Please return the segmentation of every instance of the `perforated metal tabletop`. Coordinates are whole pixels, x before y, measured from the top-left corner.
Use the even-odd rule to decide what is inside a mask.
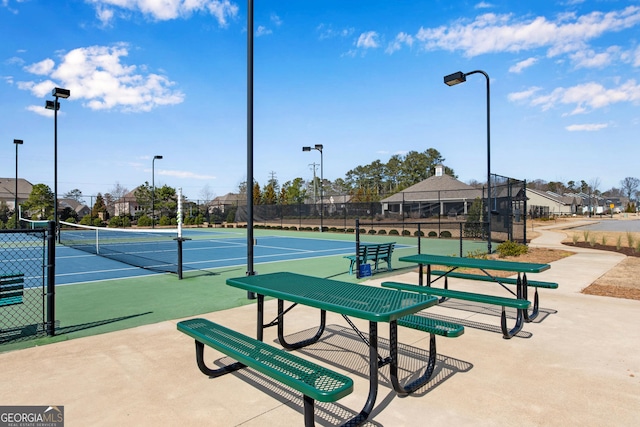
[[[259,294],[334,312],[376,322],[390,322],[408,314],[412,314],[436,304],[437,298],[431,296],[393,290],[371,286],[309,276],[287,272],[280,272],[267,274],[227,279],[226,284]]]

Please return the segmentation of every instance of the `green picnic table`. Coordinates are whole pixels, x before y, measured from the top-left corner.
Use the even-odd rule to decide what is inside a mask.
[[[366,341],[369,347],[369,395],[361,412],[345,425],[361,425],[367,420],[374,406],[378,388],[378,368],[389,364],[392,386],[399,395],[409,394],[427,382],[432,374],[436,359],[435,344],[429,353],[429,361],[424,374],[407,385],[401,385],[398,376],[398,357],[397,328],[398,320],[406,316],[410,316],[437,303],[437,297],[321,278],[286,272],[247,276],[227,279],[226,283],[231,286],[252,292],[257,295],[257,339],[262,341],[264,328],[277,324],[278,338],[282,346],[290,350],[300,348],[318,341],[324,331],[327,311],[362,319],[369,321],[369,333]],[[320,309],[320,325],[314,337],[295,343],[288,343],[285,338],[284,329],[284,319],[292,307],[299,304]],[[382,358],[378,353],[378,325],[381,322],[390,324],[390,357]],[[264,296],[278,298],[277,318],[273,322],[264,324]],[[288,301],[294,304],[285,310],[283,301]],[[356,330],[363,339],[363,334]]]
[[[383,283],[383,286],[406,290],[412,290],[418,292],[442,297],[441,301],[452,298],[491,304],[503,306],[501,325],[504,338],[510,338],[522,329],[523,323],[532,321],[539,314],[539,295],[536,287],[532,309],[529,313],[528,286],[527,273],[539,273],[550,269],[550,264],[518,262],[499,260],[446,256],[426,254],[416,254],[400,257],[399,261],[419,264],[419,287],[407,288],[406,284]],[[496,283],[509,292],[515,298],[507,298],[450,290],[448,284],[449,275],[474,280],[484,280]],[[506,325],[505,307],[516,308],[516,325],[510,331]],[[517,274],[517,279],[503,279],[490,274],[490,270],[497,271],[509,271]],[[480,269],[485,275],[474,275],[454,272],[461,268]],[[432,268],[435,265],[448,267],[448,270],[437,272],[436,278],[432,279]],[[431,285],[442,279],[444,283],[444,289],[436,288]],[[515,284],[517,289],[515,293],[505,285],[508,284]],[[426,266],[426,287],[424,281],[424,266]]]

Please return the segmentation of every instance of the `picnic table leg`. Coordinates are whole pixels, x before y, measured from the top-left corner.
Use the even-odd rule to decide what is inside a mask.
[[[323,333],[326,325],[326,310],[320,310],[320,325],[316,333],[313,337],[294,343],[288,343],[285,338],[284,333],[284,301],[278,298],[278,319],[277,323],[278,339],[281,345],[288,350],[294,350],[317,342]]]
[[[536,287],[535,291],[532,311],[530,314],[528,310],[524,310],[524,322],[530,322],[538,316],[539,312],[539,300],[538,291]],[[521,280],[520,274],[518,274],[517,285],[518,288],[522,288],[521,291],[523,299],[528,299],[528,286],[526,274],[524,272]]]
[[[508,329],[507,322],[506,311],[503,305],[501,316],[501,327],[503,334],[503,338],[509,339],[519,332],[523,326],[524,315],[528,309],[517,309],[516,322],[515,326],[510,330]]]
[[[195,342],[196,350],[196,354],[197,364],[201,372],[207,375],[211,378],[215,378],[228,373],[236,371],[247,366],[239,362],[235,362],[229,365],[223,366],[219,368],[214,369],[207,367],[204,358],[204,344],[196,340]]]
[[[374,407],[377,395],[378,383],[378,340],[377,323],[373,321],[369,321],[369,375],[370,379],[369,392],[365,405],[359,414],[342,425],[342,427],[352,427],[359,426],[365,423]]]
[[[431,333],[430,336],[430,340],[428,362],[424,374],[420,377],[409,383],[404,386],[400,384],[398,377],[398,360],[397,337],[397,321],[392,321],[390,324],[390,355],[391,359],[390,368],[390,375],[394,390],[401,396],[404,396],[409,394],[421,387],[429,381],[434,371],[437,357],[436,344],[436,339],[435,334]]]

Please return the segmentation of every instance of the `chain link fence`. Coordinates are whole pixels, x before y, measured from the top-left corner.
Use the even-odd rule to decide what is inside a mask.
[[[42,229],[32,230],[0,230],[0,275],[2,279],[0,283],[0,344],[41,336],[47,334],[46,303],[46,283],[48,251],[48,230]]]

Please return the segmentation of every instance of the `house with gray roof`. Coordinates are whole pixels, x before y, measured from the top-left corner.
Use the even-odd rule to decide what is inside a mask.
[[[560,195],[550,191],[541,191],[528,188],[526,191],[528,212],[531,218],[546,217],[560,215],[572,215],[578,213],[578,209],[583,205],[583,199],[575,195]]]
[[[0,202],[5,202],[8,208],[12,211],[15,209],[16,178],[0,178]],[[18,185],[17,192],[19,205],[25,202],[30,196],[33,186],[29,181],[19,178],[17,183]]]
[[[445,174],[443,165],[437,165],[433,176],[386,198],[381,201],[383,214],[392,216],[396,215],[402,217],[421,218],[446,215],[450,216],[461,215],[466,215],[471,204],[477,199],[482,199],[483,191],[464,183],[449,175]]]

